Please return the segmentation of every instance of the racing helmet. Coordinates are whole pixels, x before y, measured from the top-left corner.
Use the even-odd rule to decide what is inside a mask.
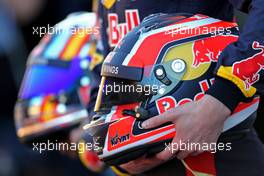
[[[95,106],[95,114],[91,123],[83,127],[87,130],[99,147],[96,151],[100,159],[111,165],[118,165],[127,162],[145,154],[152,154],[160,151],[165,148],[165,142],[170,142],[176,133],[174,125],[169,122],[159,127],[150,129],[143,129],[141,125],[143,121],[157,115],[165,112],[169,109],[175,107],[180,106],[186,103],[199,100],[214,82],[214,70],[219,56],[224,49],[226,47],[233,42],[237,41],[239,33],[237,24],[232,22],[226,22],[203,15],[181,14],[154,14],[144,19],[142,23],[126,35],[118,44],[112,52],[110,52],[103,63],[101,73],[101,82]],[[240,103],[229,118],[225,121],[223,132],[235,126],[243,121],[256,111],[259,99],[255,98],[252,102],[246,103]]]
[[[93,13],[80,12],[71,14],[64,20],[49,29],[40,42],[33,50],[30,54],[27,63],[26,69],[15,107],[15,122],[17,135],[22,142],[28,142],[49,136],[49,137],[56,132],[62,131],[67,134],[69,129],[79,124],[83,119],[87,117],[87,113],[85,107],[89,100],[90,85],[92,81],[89,70],[93,67],[99,58],[94,56],[94,43],[92,34],[98,33],[98,29],[94,28],[97,16]]]

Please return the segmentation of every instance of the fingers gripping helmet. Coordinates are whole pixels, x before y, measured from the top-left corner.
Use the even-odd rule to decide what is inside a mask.
[[[157,14],[146,18],[141,24],[129,33],[121,40],[116,48],[106,58],[103,64],[101,73],[102,77],[99,91],[95,108],[96,114],[92,122],[85,127],[93,137],[100,147],[97,151],[99,158],[110,164],[121,164],[147,153],[154,153],[163,150],[165,146],[164,143],[172,140],[175,134],[175,129],[173,124],[165,124],[157,128],[146,130],[141,127],[142,121],[162,113],[171,108],[182,105],[186,103],[200,99],[213,83],[214,79],[213,71],[221,51],[228,45],[238,39],[238,31],[237,24],[223,21],[202,15],[174,14],[170,15],[166,14]],[[258,98],[252,102],[247,104],[240,104],[232,115],[225,122],[224,131],[229,129],[243,121],[255,111],[258,105]]]
[[[84,107],[89,101],[89,92],[91,79],[89,69],[94,63],[91,51],[93,47],[93,39],[91,34],[98,32],[94,29],[96,16],[92,13],[76,13],[70,15],[64,20],[56,25],[46,34],[38,45],[34,48],[29,57],[26,70],[20,90],[17,102],[15,108],[15,120],[18,137],[25,142],[49,135],[59,131],[64,131],[73,127],[79,124],[81,120],[88,116]]]

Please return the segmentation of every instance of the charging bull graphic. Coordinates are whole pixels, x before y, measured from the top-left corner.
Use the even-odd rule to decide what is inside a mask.
[[[205,63],[217,62],[222,50],[229,44],[236,41],[238,38],[238,37],[233,35],[229,35],[223,36],[225,35],[221,35],[203,40],[199,40],[194,42],[193,48],[194,54],[194,58],[192,66],[196,68]]]
[[[259,44],[259,42],[254,41],[252,45],[252,48],[257,51],[260,51],[254,55],[253,56],[241,61],[237,62],[236,61],[233,65],[233,71],[232,69],[233,74],[243,80],[246,88],[248,90],[252,84],[256,83],[259,79],[260,76],[259,73],[263,68],[264,70],[264,46]]]

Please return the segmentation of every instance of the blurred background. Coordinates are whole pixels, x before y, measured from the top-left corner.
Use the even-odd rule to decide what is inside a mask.
[[[70,158],[58,152],[50,152],[41,154],[32,151],[32,149],[21,144],[18,140],[15,132],[15,128],[13,118],[13,109],[16,100],[20,82],[21,82],[24,72],[26,60],[29,53],[35,45],[37,45],[40,39],[40,35],[33,35],[33,27],[52,26],[66,17],[69,13],[79,11],[91,11],[91,0],[66,0],[68,1],[60,0],[22,0],[0,0],[0,82],[1,80],[0,103],[0,176],[34,176],[44,176],[48,175],[53,176],[64,175],[68,176],[73,175],[95,175],[83,167],[79,160]]]
[[[33,152],[31,148],[28,148],[19,142],[16,135],[13,119],[13,109],[17,96],[19,85],[23,76],[27,57],[29,53],[40,40],[40,35],[33,35],[33,27],[52,26],[66,17],[69,13],[79,11],[91,11],[91,0],[55,0],[0,0],[0,86],[1,84],[0,98],[0,176],[14,176],[18,175],[33,176],[41,176],[47,175],[51,176],[66,175],[95,175],[84,168],[80,162],[76,159],[69,159],[68,157],[56,152],[42,153]],[[238,12],[239,23],[242,25],[246,15]],[[259,120],[258,124],[263,124],[263,120]],[[263,110],[259,110],[262,115],[264,114]],[[261,129],[260,125],[256,127]]]

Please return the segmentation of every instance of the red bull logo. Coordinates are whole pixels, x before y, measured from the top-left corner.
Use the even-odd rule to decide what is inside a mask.
[[[196,68],[205,63],[217,62],[219,57],[221,53],[227,45],[231,43],[236,41],[238,37],[237,36],[229,35],[217,35],[219,36],[212,37],[207,39],[195,41],[193,46],[194,58],[192,65],[192,66]]]
[[[173,96],[169,96],[163,97],[157,100],[156,102],[156,106],[159,113],[160,114],[161,114],[172,108],[183,105],[190,102],[195,101],[197,101],[203,97],[206,91],[210,88],[209,83],[210,80],[211,86],[214,82],[214,78],[213,78],[208,81],[209,80],[203,80],[199,82],[199,86],[201,90],[202,91],[198,93],[192,98],[194,99],[188,98],[184,98],[177,102]]]
[[[124,23],[119,23],[118,15],[116,13],[112,13],[108,14],[108,18],[109,30],[108,28],[109,36],[109,43],[112,47],[116,46],[121,39],[130,31],[135,27],[139,25],[140,22],[139,13],[137,9],[134,9],[130,10],[125,10],[125,18],[126,22]]]
[[[239,78],[244,81],[245,87],[248,90],[252,84],[256,83],[259,79],[260,76],[259,73],[263,68],[264,70],[264,46],[259,44],[259,42],[254,41],[252,45],[253,50],[258,51],[256,54],[251,57],[248,58],[238,62],[236,62],[233,64],[232,73]]]

